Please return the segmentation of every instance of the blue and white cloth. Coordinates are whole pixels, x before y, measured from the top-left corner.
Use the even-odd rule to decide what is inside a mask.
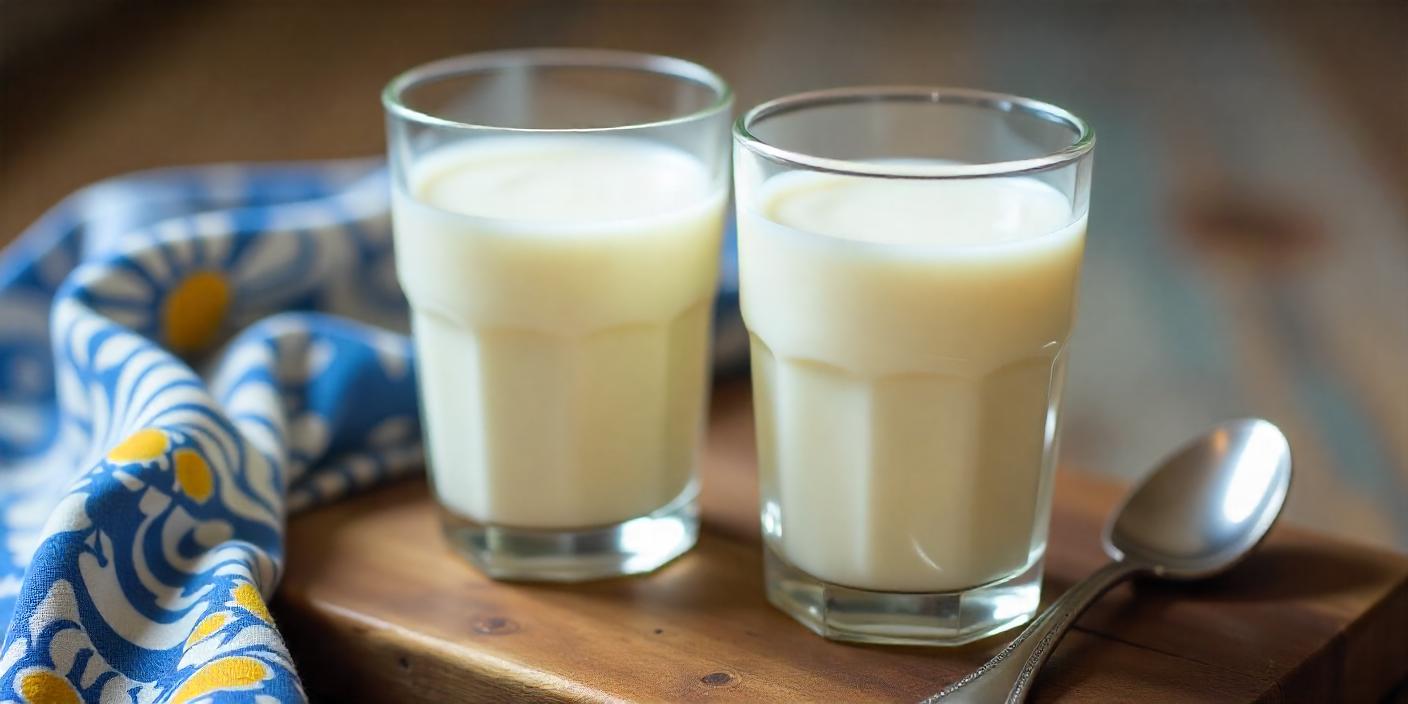
[[[284,566],[283,531],[288,514],[420,468],[422,458],[405,303],[394,278],[385,172],[372,160],[268,166],[235,165],[163,170],[121,177],[80,191],[49,212],[0,256],[0,617],[7,626],[0,656],[0,702],[284,702],[305,700],[295,669],[266,606]],[[725,247],[715,358],[733,366],[742,356],[743,335],[737,317],[734,247]]]

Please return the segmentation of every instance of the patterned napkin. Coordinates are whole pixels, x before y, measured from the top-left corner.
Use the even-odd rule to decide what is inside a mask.
[[[422,457],[405,304],[394,278],[385,177],[377,161],[267,166],[231,165],[145,172],[97,184],[63,201],[0,256],[0,622],[8,623],[0,656],[0,702],[287,702],[306,698],[266,605],[283,571],[283,526],[288,514],[420,468]],[[725,250],[715,346],[716,366],[737,367],[746,346],[737,312],[734,247]]]

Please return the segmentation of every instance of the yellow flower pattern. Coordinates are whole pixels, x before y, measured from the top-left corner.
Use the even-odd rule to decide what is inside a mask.
[[[186,704],[207,695],[217,692],[252,688],[271,676],[269,668],[257,659],[244,656],[232,656],[210,662],[191,675],[176,691],[170,700],[172,704]]]
[[[214,479],[211,469],[203,457],[194,450],[183,448],[174,453],[174,462],[176,483],[180,490],[199,503],[205,503],[214,492]]]
[[[18,688],[26,704],[79,704],[81,701],[77,693],[66,679],[50,671],[44,670],[33,670],[22,675]]]
[[[229,615],[223,612],[217,612],[202,619],[197,625],[185,642],[186,649],[209,636],[213,633],[221,629],[225,624],[229,622]]]
[[[273,619],[259,591],[251,584],[247,582],[243,582],[232,590],[232,594],[235,604],[248,611],[267,623],[272,624]]]
[[[162,431],[154,428],[145,428],[132,434],[108,452],[107,457],[108,461],[116,464],[141,463],[152,461],[164,455],[168,448],[169,442],[168,436]]]
[[[224,277],[214,271],[200,271],[190,275],[167,294],[162,309],[162,325],[166,342],[173,349],[179,352],[199,351],[213,342],[223,321],[231,299],[230,286]]]

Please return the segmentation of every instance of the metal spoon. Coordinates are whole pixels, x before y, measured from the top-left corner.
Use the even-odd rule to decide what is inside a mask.
[[[1130,494],[1103,533],[1104,549],[1113,561],[1067,591],[998,654],[974,672],[920,703],[1018,703],[1025,701],[1034,677],[1070,625],[1100,595],[1127,578],[1140,574],[1174,580],[1204,579],[1229,569],[1261,541],[1281,511],[1293,472],[1289,445],[1277,426],[1259,418],[1225,422],[1170,456]]]

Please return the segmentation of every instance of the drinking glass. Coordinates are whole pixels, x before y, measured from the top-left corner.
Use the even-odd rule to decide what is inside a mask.
[[[1060,399],[1084,242],[1094,137],[1086,122],[1059,107],[1017,96],[952,88],[868,87],[819,91],[772,100],[749,111],[734,127],[742,311],[750,335],[767,593],[772,603],[818,633],[836,640],[949,646],[968,642],[1026,622],[1037,608],[1060,423]]]
[[[410,303],[428,470],[448,540],[469,560],[495,579],[571,581],[651,571],[687,550],[697,537],[697,468],[707,402],[709,337],[728,180],[730,89],[714,72],[680,59],[615,51],[542,49],[476,54],[422,65],[395,78],[385,90],[397,276]]]

